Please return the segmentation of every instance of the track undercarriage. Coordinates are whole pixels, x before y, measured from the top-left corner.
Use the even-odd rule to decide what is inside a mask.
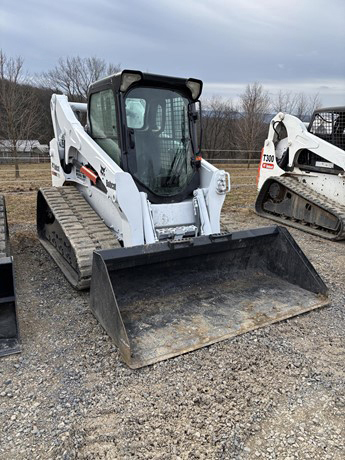
[[[92,264],[92,255],[94,250],[115,248],[120,246],[112,231],[104,224],[102,220],[73,185],[64,187],[53,187],[40,189],[37,204],[37,222],[38,234],[40,241],[55,261],[71,284],[78,290],[88,289],[90,285]]]
[[[283,224],[291,226],[321,237],[331,240],[341,240],[345,239],[345,207],[312,190],[311,188],[290,177],[273,177],[266,180],[259,193],[255,207],[257,214]]]

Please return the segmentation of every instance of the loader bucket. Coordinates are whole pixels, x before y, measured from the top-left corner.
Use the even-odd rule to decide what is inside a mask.
[[[20,345],[16,311],[15,294],[12,257],[1,257],[0,260],[0,357],[3,356],[20,352]]]
[[[94,251],[90,299],[91,309],[101,324],[117,345],[124,361],[132,368],[137,368],[188,352],[328,304],[327,288],[311,264],[285,228],[275,226],[220,235],[204,236],[178,242],[167,242],[134,247],[98,251]]]

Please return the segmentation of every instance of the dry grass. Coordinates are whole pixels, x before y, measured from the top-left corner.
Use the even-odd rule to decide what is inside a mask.
[[[51,185],[50,163],[42,163],[40,164],[20,164],[20,177],[16,179],[14,165],[0,165],[0,193],[5,195],[6,199],[7,215],[9,224],[24,223],[34,223],[36,219],[36,200],[37,190],[43,186],[47,186]]]
[[[13,192],[34,191],[44,185],[51,183],[50,163],[42,163],[40,164],[19,164],[20,177],[16,180],[15,175],[15,170],[14,165],[0,165],[0,173],[1,177],[0,186],[0,192],[4,192],[6,193]]]
[[[20,164],[20,178],[15,179],[15,171],[13,165],[0,165],[0,193],[5,194],[7,207],[8,220],[10,224],[21,223],[34,223],[36,219],[36,198],[37,190],[43,186],[49,186],[51,183],[50,164],[46,163],[42,164]],[[232,211],[238,208],[253,206],[256,196],[256,183],[257,165],[248,168],[244,165],[231,165],[221,164],[216,166],[229,172],[231,177],[231,184],[232,188],[231,193],[227,195],[223,211]]]
[[[6,203],[8,223],[10,224],[25,223],[35,223],[36,219],[36,196],[37,192],[33,192],[29,194],[10,194],[12,195],[5,194],[6,198]]]
[[[257,193],[256,186],[257,165],[247,168],[246,165],[222,165],[218,165],[216,166],[230,172],[231,182],[231,192],[227,195],[224,206],[223,211],[232,211],[240,207],[250,207],[254,205]]]

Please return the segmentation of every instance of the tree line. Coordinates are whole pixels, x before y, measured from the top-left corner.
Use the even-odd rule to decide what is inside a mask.
[[[88,85],[103,77],[120,71],[121,65],[107,62],[103,59],[96,57],[83,58],[79,56],[60,58],[53,68],[39,75],[30,75],[25,71],[24,60],[20,57],[9,57],[0,49],[0,145],[5,139],[11,146],[13,156],[16,157],[16,146],[18,141],[36,139],[45,144],[49,143],[53,136],[50,112],[50,98],[53,93],[66,94],[71,101],[83,102],[87,100]],[[302,93],[296,94],[281,91],[273,98],[260,83],[254,82],[246,86],[237,103],[218,97],[203,100],[202,124],[203,128],[203,149],[208,158],[223,157],[225,150],[233,150],[242,151],[243,157],[247,157],[260,150],[267,135],[268,123],[268,115],[282,111],[293,114],[302,119],[312,113],[321,104],[318,95],[308,97]]]
[[[216,97],[203,101],[203,145],[208,158],[232,158],[225,151],[232,150],[234,158],[252,158],[254,154],[258,155],[268,134],[268,126],[271,118],[278,112],[285,112],[296,116],[303,121],[308,120],[314,111],[322,105],[318,94],[307,97],[304,93],[296,93],[279,91],[277,95],[271,96],[260,83],[255,82],[247,85],[240,95],[236,104],[231,101]]]

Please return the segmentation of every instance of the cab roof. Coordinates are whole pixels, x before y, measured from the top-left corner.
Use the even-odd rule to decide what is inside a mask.
[[[163,87],[172,88],[185,92],[189,92],[191,95],[191,90],[187,87],[187,82],[190,81],[196,82],[200,84],[200,92],[196,98],[191,98],[195,100],[199,98],[202,91],[202,86],[203,84],[201,80],[193,78],[184,78],[155,74],[146,73],[136,70],[123,69],[123,71],[103,78],[93,83],[89,87],[89,94],[111,87],[116,91],[121,91],[120,87],[122,82],[123,74],[135,74],[140,75],[140,86]],[[139,84],[138,82],[132,84],[134,85]]]

